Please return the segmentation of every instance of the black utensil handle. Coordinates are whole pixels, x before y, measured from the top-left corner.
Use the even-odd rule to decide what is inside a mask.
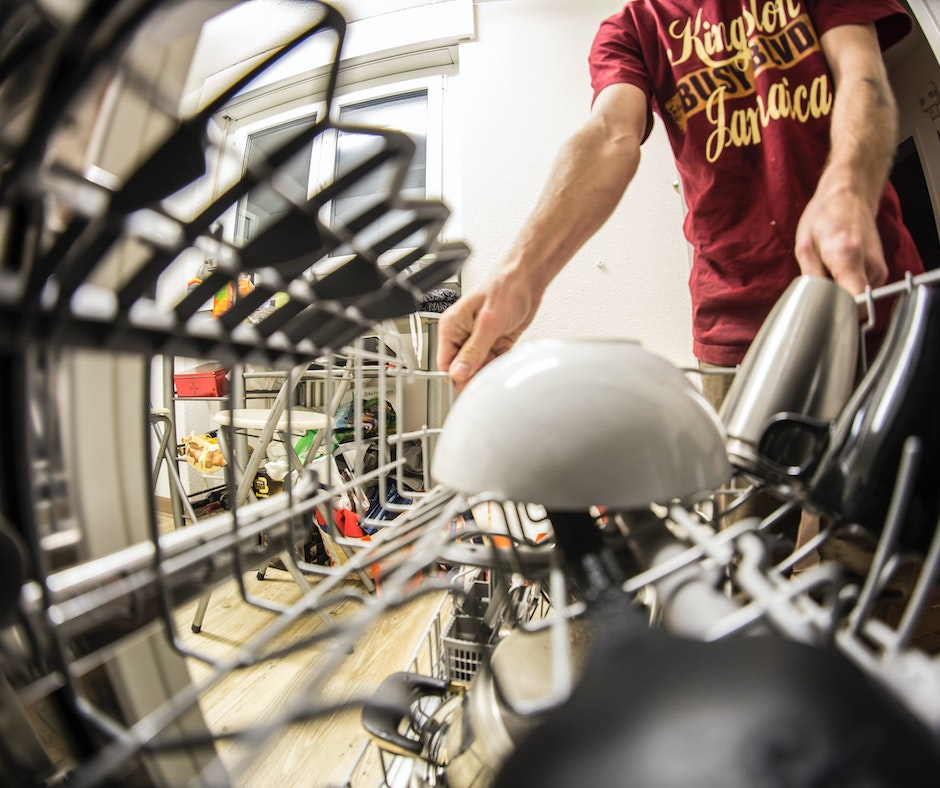
[[[380,746],[394,753],[409,756],[418,756],[424,744],[419,740],[408,738],[399,732],[399,727],[403,721],[410,718],[412,705],[423,697],[443,697],[447,690],[448,684],[447,680],[403,672],[392,674],[384,680],[370,700],[364,705],[361,716],[363,725],[367,732],[380,742]]]
[[[554,531],[556,546],[560,548],[570,571],[587,601],[593,601],[613,590],[620,594],[620,587],[626,579],[611,549],[606,545],[594,520],[588,512],[566,512],[550,511],[548,515]]]
[[[828,446],[832,424],[831,420],[814,419],[800,414],[778,413],[765,424],[758,442],[757,452],[762,464],[777,475],[791,479],[804,480],[816,469]],[[789,456],[795,451],[798,456]]]

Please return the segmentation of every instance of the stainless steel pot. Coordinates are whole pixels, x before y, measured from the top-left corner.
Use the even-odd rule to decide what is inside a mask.
[[[756,447],[768,422],[778,413],[792,413],[823,420],[835,419],[851,395],[858,367],[859,334],[857,308],[854,298],[844,289],[830,280],[818,277],[802,276],[794,280],[772,309],[743,360],[719,412],[728,434],[727,451],[733,465],[748,471],[765,471]]]
[[[919,284],[897,305],[881,349],[841,414],[830,426],[795,416],[786,416],[769,425],[761,441],[760,452],[767,462],[791,466],[785,471],[804,486],[810,503],[847,523],[858,524],[877,535],[883,530],[896,487],[907,490],[899,502],[903,525],[899,539],[907,547],[923,553],[926,549],[940,517],[940,412],[937,402],[940,378],[940,289]],[[780,436],[799,435],[813,447],[798,464],[781,460],[779,449]],[[898,484],[903,455],[910,454],[911,476]]]
[[[528,732],[550,711],[566,700],[571,687],[577,683],[590,650],[591,634],[589,625],[583,620],[568,621],[567,654],[558,662],[552,628],[531,633],[514,629],[496,645],[489,660],[480,666],[465,693],[445,699],[420,730],[405,736],[399,731],[413,706],[426,696],[445,697],[450,689],[445,680],[404,673],[390,675],[363,711],[363,725],[381,748],[390,753],[415,758],[412,785],[446,784],[450,788],[482,788],[492,783],[501,766]]]
[[[545,713],[567,699],[567,692],[560,698],[557,693],[558,685],[571,686],[580,678],[591,640],[589,626],[584,620],[570,621],[567,658],[568,675],[554,676],[552,632],[548,629],[533,634],[514,630],[497,645],[488,664],[483,666],[475,676],[464,700],[465,708],[455,715],[448,726],[442,727],[438,742],[432,743],[432,750],[438,763],[443,766],[449,788],[490,785],[506,759]]]

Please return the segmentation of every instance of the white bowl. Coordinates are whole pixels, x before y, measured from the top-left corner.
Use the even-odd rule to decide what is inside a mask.
[[[678,368],[633,342],[621,340],[570,339],[522,343],[481,370],[459,396],[449,412],[431,464],[434,480],[466,495],[490,494],[502,500],[541,504],[549,509],[579,511],[596,504],[629,510],[675,500],[688,501],[714,490],[730,477],[723,427],[715,412]]]

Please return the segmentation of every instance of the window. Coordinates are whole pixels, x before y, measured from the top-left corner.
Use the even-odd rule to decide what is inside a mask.
[[[441,98],[443,77],[437,76],[348,93],[334,100],[333,115],[341,126],[389,129],[405,132],[415,144],[415,152],[397,192],[407,200],[441,196]],[[290,203],[309,199],[338,177],[372,157],[384,144],[383,139],[375,134],[343,130],[331,130],[319,136],[285,168],[288,176],[273,187],[255,189],[239,205],[233,228],[226,228],[226,235],[240,245],[248,242],[289,208]],[[288,111],[261,113],[259,117],[236,121],[230,130],[227,146],[232,157],[250,168],[303,128],[312,126],[327,108],[316,104],[296,107]],[[333,229],[342,228],[382,200],[391,191],[398,165],[394,159],[375,169],[324,207],[321,217]],[[355,234],[358,241],[369,244],[387,235],[395,224],[395,215],[387,214]],[[335,252],[336,258],[351,253],[351,249],[344,247]],[[396,248],[408,247],[408,239],[398,239]]]
[[[351,104],[341,108],[339,115],[341,125],[371,126],[387,129],[395,129],[406,132],[416,144],[416,153],[405,176],[402,194],[407,197],[420,199],[427,196],[427,90]],[[377,171],[357,183],[355,188],[333,201],[331,219],[337,223],[341,223],[360,212],[387,191],[392,173]],[[335,152],[332,157],[332,168],[336,174],[347,172],[376,152],[382,142],[372,137],[341,131],[335,137]]]
[[[269,185],[263,185],[250,192],[240,206],[236,231],[236,237],[241,244],[254,238],[260,228],[274,222],[285,212],[287,205],[285,199]],[[316,115],[286,122],[268,129],[252,133],[247,139],[246,166],[249,170],[257,166],[288,139],[304,128],[311,128],[316,123]],[[311,163],[309,154],[297,156],[282,170],[298,193],[308,194],[311,174]]]

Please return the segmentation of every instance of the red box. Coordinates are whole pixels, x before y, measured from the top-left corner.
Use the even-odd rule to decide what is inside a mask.
[[[204,397],[220,397],[227,394],[228,388],[227,370],[211,364],[197,367],[187,372],[174,374],[174,382],[177,396],[185,398]]]

